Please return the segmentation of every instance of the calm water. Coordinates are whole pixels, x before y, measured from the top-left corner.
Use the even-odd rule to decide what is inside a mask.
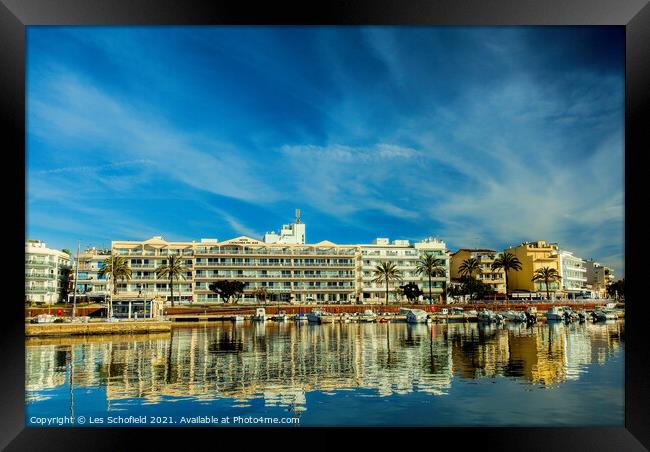
[[[603,425],[622,426],[624,422],[624,321],[601,323],[486,326],[473,323],[441,325],[367,324],[296,325],[292,322],[236,325],[229,323],[174,327],[172,334],[133,336],[28,340],[26,344],[26,425],[35,425],[35,418],[73,416],[78,426],[78,417],[83,415],[87,426],[93,417],[97,422],[143,416],[141,420],[180,423],[182,417],[212,416],[188,423],[193,426],[216,420],[219,426],[225,416],[232,427],[235,417],[296,418],[301,426],[421,425],[436,426],[516,425],[539,426]]]

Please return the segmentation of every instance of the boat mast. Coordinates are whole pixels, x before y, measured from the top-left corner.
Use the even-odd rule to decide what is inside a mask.
[[[75,266],[74,282],[73,291],[73,303],[72,318],[75,318],[76,314],[76,299],[77,291],[78,271],[79,259],[80,247],[80,243],[78,240],[77,255],[76,253]]]

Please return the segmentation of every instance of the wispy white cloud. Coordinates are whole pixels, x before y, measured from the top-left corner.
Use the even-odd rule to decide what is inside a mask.
[[[264,184],[255,174],[260,171],[253,161],[241,157],[240,153],[230,145],[177,130],[154,113],[141,111],[126,103],[122,103],[77,76],[67,73],[58,73],[49,78],[41,89],[53,93],[48,100],[28,100],[30,120],[30,133],[47,141],[52,134],[75,145],[94,144],[86,151],[79,149],[77,158],[93,156],[95,146],[101,145],[104,155],[112,159],[125,158],[155,162],[160,171],[167,176],[199,190],[249,201],[257,199],[257,194],[263,191],[270,201],[276,196],[272,188]]]

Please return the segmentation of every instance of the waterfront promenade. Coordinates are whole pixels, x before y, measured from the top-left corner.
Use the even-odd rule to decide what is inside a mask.
[[[71,312],[65,312],[61,309],[57,310],[58,317],[55,322],[43,324],[26,323],[26,337],[35,337],[116,334],[143,334],[169,332],[175,323],[229,321],[234,315],[243,316],[247,321],[251,319],[257,306],[253,305],[203,306],[194,306],[166,307],[164,316],[152,319],[117,319],[109,322],[105,317],[105,307],[99,306],[94,309],[85,308],[86,315],[98,314],[93,318],[87,318],[87,322],[71,321]],[[327,318],[328,323],[340,321],[343,314],[349,314],[351,320],[363,318],[355,316],[371,310],[377,317],[372,320],[378,322],[392,321],[403,322],[407,318],[399,312],[401,308],[420,309],[429,312],[432,322],[477,322],[477,315],[469,312],[487,309],[497,312],[508,309],[521,311],[532,305],[528,303],[507,304],[503,303],[474,303],[463,305],[465,312],[453,312],[453,308],[459,305],[435,305],[413,304],[391,305],[313,305],[265,306],[266,314],[270,316],[283,312],[290,317],[311,312],[314,308],[334,314]],[[599,303],[593,300],[589,302],[577,302],[561,303],[573,308],[590,311],[605,304],[606,299]],[[554,304],[548,303],[535,303],[540,321],[544,321],[546,311]],[[32,308],[28,312],[33,316],[26,316],[27,322],[41,312]]]
[[[171,321],[167,320],[131,320],[125,319],[118,322],[96,321],[86,322],[70,322],[56,323],[34,324],[29,323],[25,325],[25,337],[58,336],[94,335],[127,334],[143,334],[167,332],[171,331]]]

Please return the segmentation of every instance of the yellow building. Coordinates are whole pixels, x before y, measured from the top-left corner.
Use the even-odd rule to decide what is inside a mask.
[[[489,285],[498,293],[505,293],[505,274],[504,269],[492,270],[491,266],[497,256],[497,251],[490,249],[460,249],[451,256],[450,269],[452,279],[459,279],[461,276],[459,269],[460,265],[467,259],[474,258],[478,260],[480,267],[480,274],[473,275],[482,282]]]
[[[537,281],[533,282],[532,279],[536,270],[543,267],[550,267],[555,269],[561,274],[558,243],[548,243],[544,241],[538,241],[534,242],[525,242],[518,246],[507,248],[504,252],[512,254],[518,258],[523,268],[519,271],[512,270],[508,271],[508,288],[509,292],[538,292],[545,297],[546,287],[544,281]],[[560,282],[551,282],[549,285],[549,291],[553,292],[559,290],[560,286]]]

